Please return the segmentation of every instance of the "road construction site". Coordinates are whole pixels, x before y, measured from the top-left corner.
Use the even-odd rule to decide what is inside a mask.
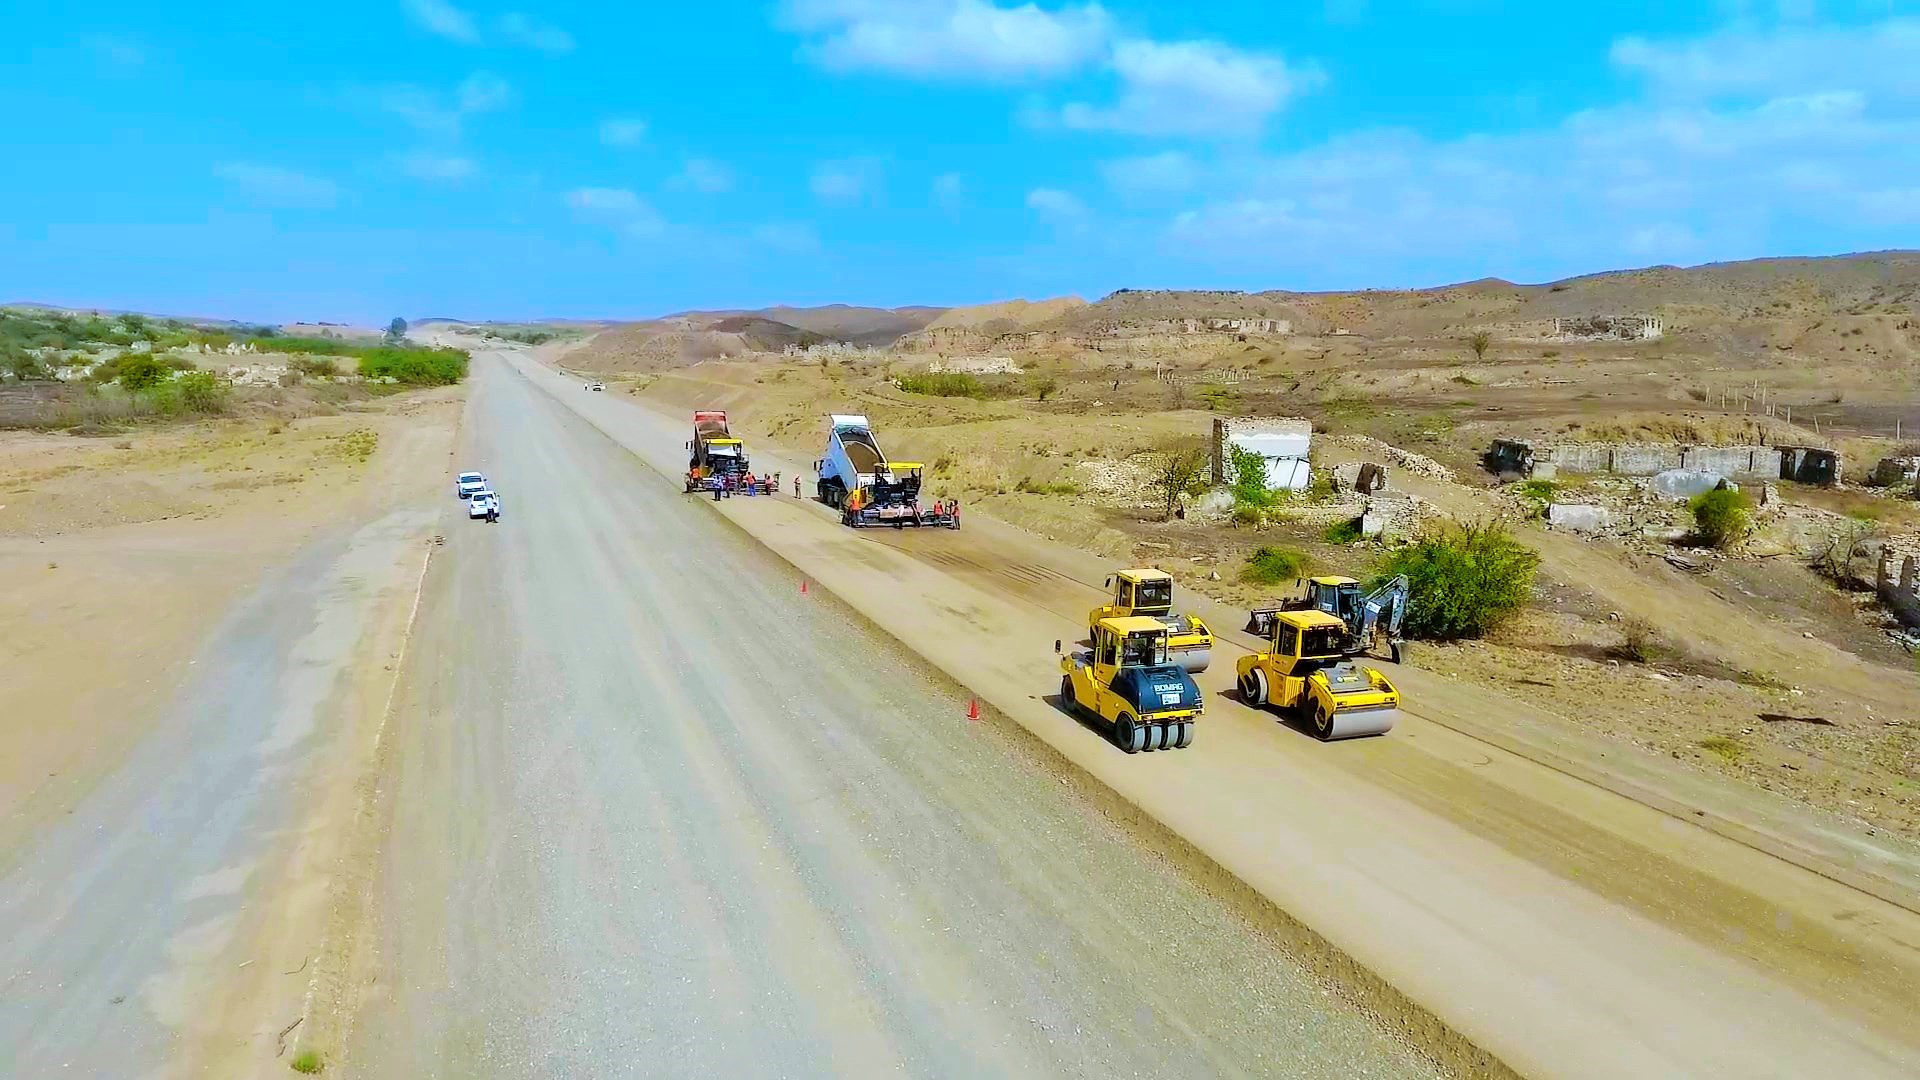
[[[1470,1072],[1510,1070],[1527,1075],[1786,1074],[1903,1075],[1920,1065],[1909,1017],[1920,989],[1920,927],[1908,867],[1895,853],[1820,834],[1769,803],[1659,771],[1658,762],[1600,758],[1528,724],[1525,703],[1415,670],[1393,671],[1408,699],[1401,725],[1387,737],[1328,745],[1234,700],[1232,663],[1250,647],[1231,611],[1192,604],[1219,632],[1214,668],[1200,678],[1208,707],[1191,748],[1176,755],[1127,755],[1056,707],[1054,639],[1077,640],[1113,565],[974,515],[963,530],[848,531],[825,507],[785,497],[698,501],[748,534],[988,705],[987,717],[1066,773],[1082,776],[1111,812],[1261,920],[1294,957],[1333,978],[1343,996],[1396,1027],[1438,1060]],[[488,356],[570,408],[677,486],[686,466],[685,422],[614,395],[583,394],[573,377],[517,353]],[[806,464],[752,446],[754,469],[796,475]],[[1477,721],[1493,713],[1503,719],[1497,736]]]

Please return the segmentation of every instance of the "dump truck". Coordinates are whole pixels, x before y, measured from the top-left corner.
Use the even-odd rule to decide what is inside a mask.
[[[1089,641],[1099,621],[1106,618],[1141,616],[1159,620],[1169,632],[1168,648],[1170,655],[1190,673],[1203,673],[1210,664],[1213,636],[1203,621],[1196,617],[1172,612],[1174,580],[1166,571],[1150,568],[1122,570],[1107,578],[1106,585],[1113,590],[1113,601],[1092,610],[1089,616]]]
[[[1061,657],[1060,705],[1068,714],[1087,717],[1106,728],[1112,741],[1126,753],[1190,747],[1196,723],[1204,708],[1203,695],[1187,671],[1169,655],[1167,627],[1155,618],[1136,616],[1102,618],[1092,628],[1091,648]],[[1061,652],[1061,642],[1055,641],[1055,652]]]
[[[1273,618],[1281,611],[1317,610],[1338,618],[1348,631],[1342,648],[1348,656],[1384,655],[1396,664],[1402,662],[1407,644],[1400,631],[1410,597],[1410,583],[1405,575],[1399,575],[1367,594],[1359,581],[1348,577],[1327,575],[1306,579],[1301,595],[1253,608],[1245,632],[1263,638],[1271,638]]]
[[[840,511],[843,524],[856,528],[880,525],[959,527],[957,503],[944,501],[923,505],[920,500],[924,468],[920,462],[890,462],[879,448],[868,420],[864,415],[831,414],[826,454],[814,463],[819,501]]]
[[[699,410],[693,413],[693,437],[685,444],[690,454],[685,490],[689,492],[710,488],[728,475],[740,475],[748,472],[749,466],[742,441],[731,436],[725,411]]]
[[[1237,688],[1243,702],[1254,708],[1271,707],[1305,722],[1320,740],[1335,740],[1383,734],[1391,730],[1398,718],[1400,695],[1390,680],[1378,670],[1354,662],[1346,653],[1347,626],[1339,617],[1317,610],[1276,611],[1269,621],[1270,633],[1263,651],[1239,659],[1237,666]]]

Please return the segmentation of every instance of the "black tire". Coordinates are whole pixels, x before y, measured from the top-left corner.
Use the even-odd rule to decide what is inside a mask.
[[[1070,675],[1063,675],[1061,680],[1060,701],[1061,706],[1068,715],[1077,717],[1080,711]]]
[[[1313,731],[1316,737],[1324,741],[1328,740],[1332,733],[1332,714],[1326,710],[1319,702],[1314,701],[1306,705]]]
[[[1267,696],[1263,674],[1256,668],[1250,670],[1240,683],[1240,690],[1243,703],[1254,708],[1264,708],[1267,704]]]
[[[1115,720],[1113,730],[1113,740],[1127,754],[1138,754],[1144,747],[1144,730],[1127,714],[1123,712]]]
[[[1181,722],[1178,726],[1179,730],[1177,741],[1173,744],[1175,749],[1185,749],[1191,745],[1194,737],[1194,721],[1189,720]]]

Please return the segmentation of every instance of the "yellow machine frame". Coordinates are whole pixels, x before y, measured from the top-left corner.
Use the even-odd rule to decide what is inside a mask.
[[[1305,719],[1319,738],[1329,740],[1386,733],[1397,719],[1400,696],[1390,680],[1378,670],[1352,662],[1343,651],[1346,623],[1318,609],[1276,612],[1266,650],[1240,659],[1237,664],[1237,684],[1243,701],[1254,707],[1270,706]]]
[[[1173,698],[1179,703],[1159,708],[1136,710],[1134,704],[1112,688],[1119,674],[1129,666],[1150,666],[1139,662],[1139,655],[1164,657],[1167,664],[1175,663],[1166,646],[1167,629],[1158,619],[1143,617],[1103,617],[1092,627],[1090,652],[1062,657],[1061,705],[1070,712],[1083,712],[1108,725],[1113,741],[1130,754],[1141,750],[1178,749],[1192,744],[1195,722],[1205,706],[1189,676],[1178,675],[1185,690]],[[1169,680],[1166,694],[1159,699],[1165,703],[1174,688]]]

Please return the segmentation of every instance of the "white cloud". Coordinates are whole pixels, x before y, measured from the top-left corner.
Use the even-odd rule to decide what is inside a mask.
[[[553,55],[569,53],[575,48],[575,39],[565,30],[521,12],[511,12],[499,16],[495,23],[500,36],[510,42],[532,48]]]
[[[1867,25],[1794,26],[1770,31],[1744,24],[1701,37],[1676,41],[1657,41],[1632,36],[1613,43],[1610,57],[1616,66],[1643,76],[1661,94],[1691,97],[1740,95],[1769,96],[1816,93],[1843,87],[1883,96],[1920,97],[1920,19],[1898,18]]]
[[[681,189],[713,194],[730,191],[735,183],[732,171],[722,163],[704,158],[690,158],[685,162],[681,171],[670,182],[671,186]]]
[[[481,39],[475,20],[469,13],[443,0],[402,0],[403,10],[414,23],[430,33],[463,44],[478,45]]]
[[[1026,205],[1045,219],[1058,223],[1072,223],[1085,219],[1087,208],[1073,195],[1056,189],[1038,188],[1030,191],[1026,198]]]
[[[1199,179],[1199,167],[1190,155],[1177,151],[1167,151],[1158,154],[1117,159],[1103,163],[1100,170],[1109,187],[1123,195],[1138,198],[1160,195],[1175,195],[1185,193],[1194,187]]]
[[[665,231],[666,223],[652,206],[630,189],[614,188],[581,188],[567,193],[566,200],[582,219],[610,226],[630,236],[644,238],[656,236]]]
[[[643,140],[648,129],[647,120],[636,118],[610,118],[603,121],[600,126],[600,139],[603,144],[615,147],[630,147],[638,144]]]
[[[843,204],[855,203],[865,197],[876,181],[878,165],[871,157],[823,162],[817,165],[811,177],[810,188],[815,197],[823,202]]]
[[[257,205],[280,208],[323,209],[334,207],[339,190],[333,181],[274,166],[243,162],[226,162],[214,166],[214,175],[229,183],[247,200]]]
[[[477,171],[476,163],[468,157],[441,154],[430,151],[417,151],[401,156],[398,160],[401,169],[410,176],[424,181],[441,182],[457,182],[473,177]]]
[[[931,189],[932,198],[937,205],[949,211],[957,210],[965,198],[965,181],[959,173],[949,172],[934,178]]]
[[[821,35],[806,47],[806,53],[824,66],[838,70],[870,70],[915,77],[1003,80],[1064,74],[1099,58],[1110,34],[1108,14],[1097,4],[1072,5],[1048,11],[1033,3],[1004,8],[984,0],[788,0],[785,7],[787,22],[798,30]]]
[[[1061,109],[1060,120],[1066,127],[1153,136],[1251,136],[1259,134],[1267,119],[1296,92],[1320,80],[1315,71],[1294,71],[1279,56],[1242,51],[1219,43],[1204,41],[1160,42],[1138,39],[1119,42],[1112,53],[1112,66],[1122,85],[1117,101],[1107,108],[1074,102]]]
[[[485,71],[476,71],[463,80],[456,91],[460,112],[469,114],[490,111],[502,107],[511,100],[512,90],[509,84],[498,75]]]

